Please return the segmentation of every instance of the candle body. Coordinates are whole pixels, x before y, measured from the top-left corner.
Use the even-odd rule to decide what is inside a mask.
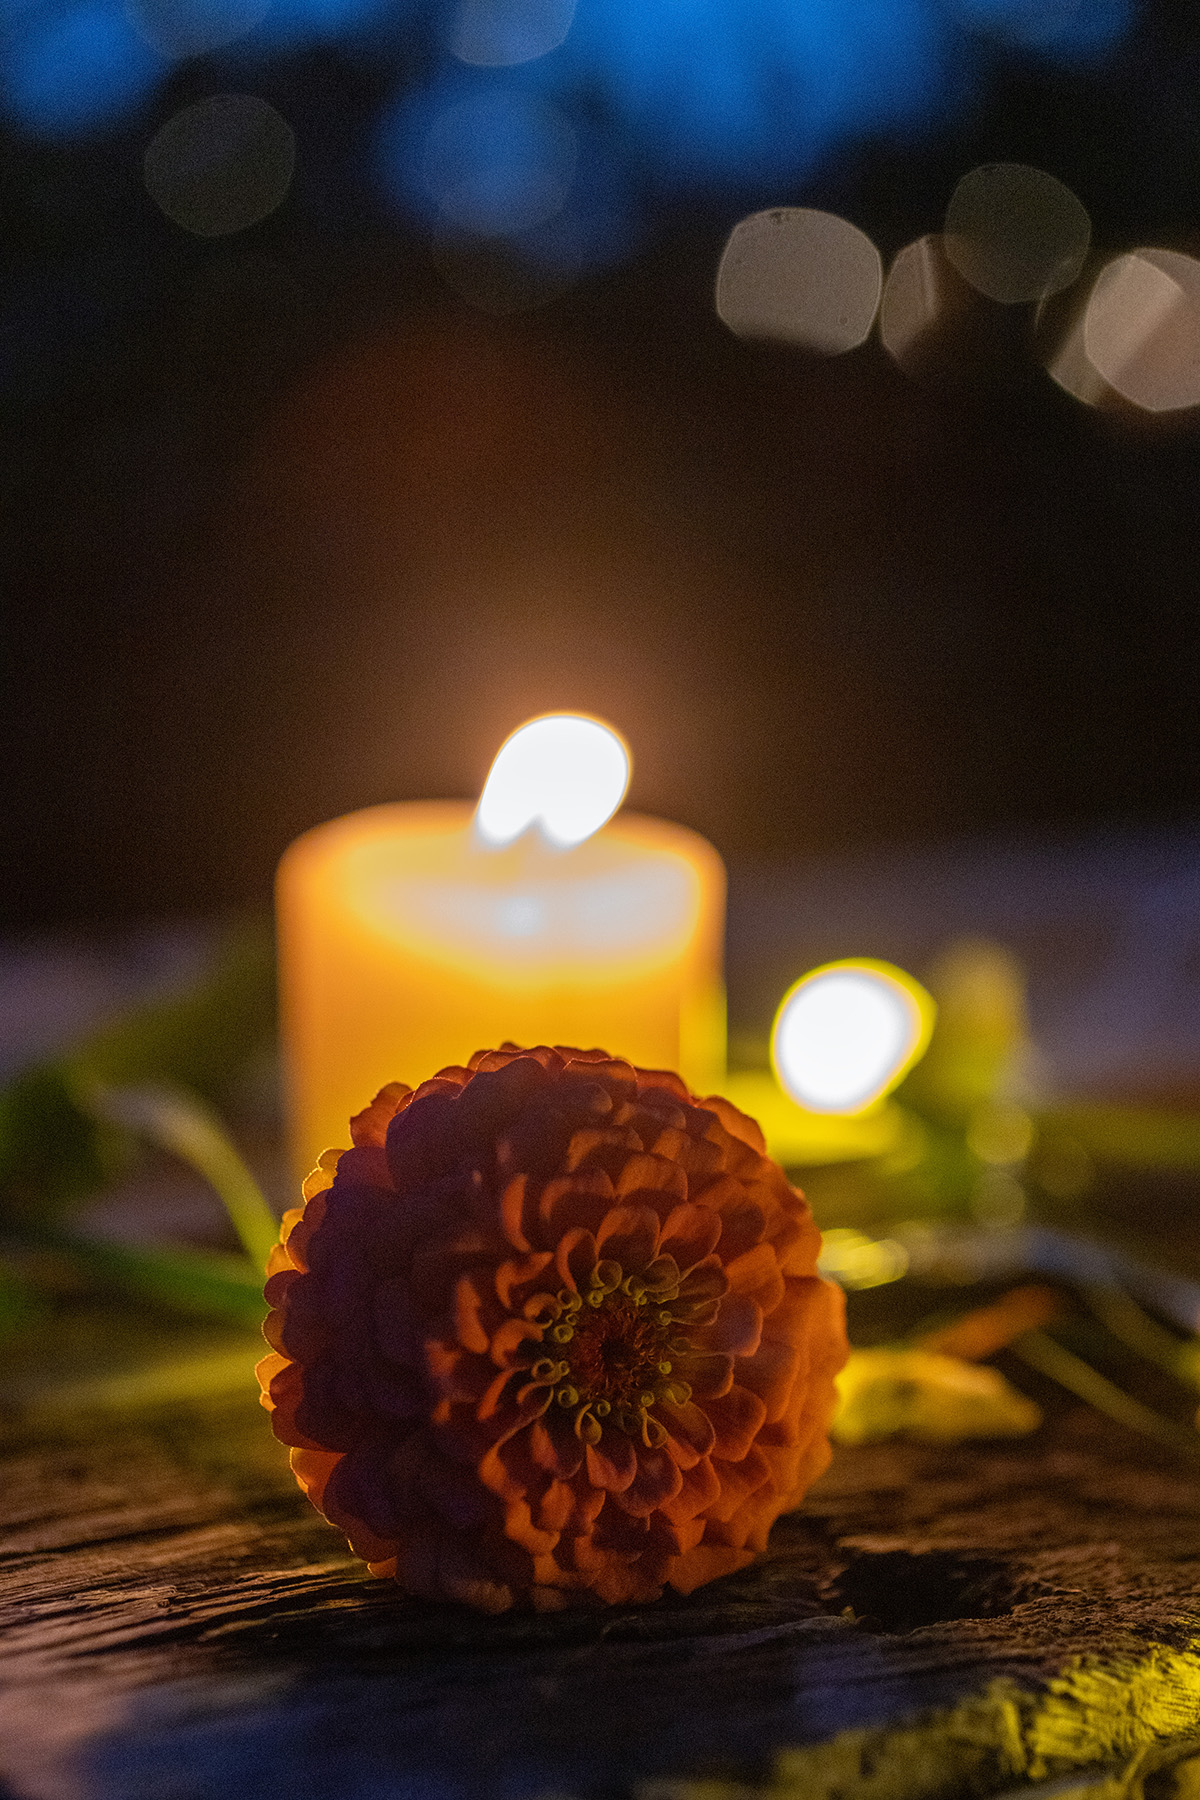
[[[626,814],[571,850],[553,849],[535,832],[499,851],[478,842],[467,803],[412,803],[373,808],[317,828],[293,843],[281,862],[277,883],[282,1041],[292,1147],[297,1168],[305,1173],[323,1149],[348,1142],[348,1119],[391,1079],[416,1085],[440,1069],[503,1041],[600,1046],[645,1067],[678,1068],[699,1091],[711,1091],[724,1073],[724,1002],[721,971],[725,883],[722,863],[709,843],[678,826]]]

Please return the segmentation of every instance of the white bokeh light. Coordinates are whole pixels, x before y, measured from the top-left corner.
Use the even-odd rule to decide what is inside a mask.
[[[628,749],[616,731],[598,719],[573,714],[549,714],[529,721],[505,740],[493,763],[476,812],[476,830],[487,844],[497,847],[513,842],[535,823],[549,843],[563,849],[580,843],[598,831],[618,809],[628,787],[631,765]]]
[[[789,344],[826,356],[841,355],[861,345],[869,333],[879,305],[883,276],[879,251],[861,230],[840,216],[809,208],[779,207],[752,214],[736,225],[725,246],[717,274],[715,302],[718,316],[735,335]]]
[[[1148,412],[1158,413],[1184,409],[1200,404],[1200,261],[1179,252],[1146,247],[1114,259],[1102,270],[1091,292],[1083,322],[1083,343],[1089,363],[1117,394]]]
[[[915,982],[906,986],[907,979],[870,964],[842,964],[816,970],[795,984],[780,1006],[772,1037],[772,1059],[779,1082],[797,1103],[814,1112],[857,1113],[889,1090],[925,1046],[931,1023],[922,1008]]]

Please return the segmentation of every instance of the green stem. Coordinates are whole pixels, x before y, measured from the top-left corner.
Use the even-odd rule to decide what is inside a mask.
[[[217,1192],[252,1263],[261,1270],[278,1238],[279,1227],[258,1183],[227,1134],[217,1114],[206,1103],[182,1089],[152,1084],[118,1087],[89,1082],[79,1093],[79,1102],[91,1115],[120,1126],[160,1146],[194,1168]]]
[[[1195,1461],[1200,1461],[1200,1434],[1158,1414],[1135,1399],[1039,1328],[1025,1334],[1011,1345],[1012,1351],[1028,1364],[1095,1408],[1128,1428],[1163,1444]]]
[[[1181,1340],[1161,1325],[1119,1288],[1082,1287],[1083,1298],[1092,1311],[1117,1338],[1137,1355],[1163,1369],[1180,1382],[1195,1389],[1200,1387],[1200,1361],[1197,1357],[1197,1339]]]

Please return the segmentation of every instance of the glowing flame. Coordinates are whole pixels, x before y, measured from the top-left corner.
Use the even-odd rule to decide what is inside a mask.
[[[772,1062],[780,1085],[801,1105],[812,1111],[846,1114],[861,1112],[892,1089],[919,1059],[927,1047],[937,1010],[931,997],[905,972],[881,961],[849,960],[826,965],[810,972],[793,985],[779,1007],[772,1033]]]
[[[614,729],[596,718],[566,713],[542,715],[521,726],[503,744],[492,765],[476,814],[476,828],[486,844],[498,847],[512,842],[535,823],[549,843],[564,848],[579,844],[598,831],[619,808],[628,787],[632,762],[626,745]]]

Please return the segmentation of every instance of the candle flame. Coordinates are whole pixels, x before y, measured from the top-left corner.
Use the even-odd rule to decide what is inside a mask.
[[[489,845],[497,847],[513,842],[535,823],[547,840],[559,849],[578,845],[598,831],[619,808],[629,784],[631,761],[627,746],[617,732],[603,721],[584,715],[557,713],[533,718],[511,734],[496,754],[474,819],[479,836]]]
[[[853,1114],[864,1110],[891,1090],[926,1051],[936,1015],[935,1002],[911,976],[888,963],[849,959],[813,970],[793,985],[779,1007],[772,1033],[772,1062],[780,1084],[803,1108],[824,1113]]]

